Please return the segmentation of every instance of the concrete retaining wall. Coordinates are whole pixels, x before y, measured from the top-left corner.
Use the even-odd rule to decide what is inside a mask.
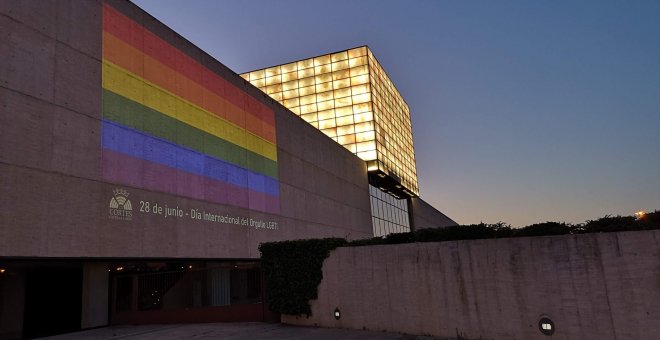
[[[324,278],[320,286],[318,299],[312,302],[313,314],[310,318],[283,316],[283,322],[291,324],[360,329],[476,339],[660,339],[660,230],[648,231],[592,234],[573,236],[538,237],[340,248],[334,251],[324,264]],[[549,337],[540,333],[538,322],[545,315],[554,322],[556,332]],[[341,320],[335,320],[332,312],[338,307],[341,312]]]

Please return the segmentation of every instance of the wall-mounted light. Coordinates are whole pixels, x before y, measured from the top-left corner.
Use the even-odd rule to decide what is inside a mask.
[[[539,329],[543,335],[552,336],[555,331],[555,326],[552,320],[547,317],[542,317],[539,321]]]
[[[336,309],[335,307],[334,313],[334,317],[337,321],[338,320],[341,318],[341,313],[338,307]]]
[[[0,274],[4,274],[6,271],[6,269],[2,268],[0,268]]]

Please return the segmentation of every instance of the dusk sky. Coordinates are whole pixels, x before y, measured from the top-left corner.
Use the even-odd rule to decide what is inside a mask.
[[[582,222],[609,214],[631,215],[638,210],[660,210],[660,1],[354,1],[287,0],[269,1],[232,0],[220,1],[140,0],[135,3],[224,64],[239,73],[368,44],[410,107],[421,197],[460,224],[503,221],[518,226],[547,221]]]

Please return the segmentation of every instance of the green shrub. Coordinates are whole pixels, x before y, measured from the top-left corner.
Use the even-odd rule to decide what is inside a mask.
[[[607,232],[623,231],[632,230],[636,230],[640,229],[635,227],[639,225],[634,216],[612,216],[608,215],[596,220],[589,220],[580,228],[582,233]]]
[[[349,246],[363,246],[376,245],[380,245],[385,244],[385,241],[383,237],[372,237],[374,238],[360,239],[351,241],[346,245]]]
[[[660,228],[660,211],[653,211],[655,212],[648,213],[638,220],[636,222],[640,229],[647,230]]]
[[[270,310],[278,313],[294,315],[311,315],[311,307],[308,300],[317,299],[317,288],[323,278],[322,269],[323,262],[328,256],[330,251],[347,243],[344,238],[326,238],[265,243],[258,246],[261,253],[261,266],[266,282],[266,294]]]
[[[517,237],[528,236],[539,236],[558,235],[571,234],[575,228],[574,226],[569,224],[556,222],[545,222],[531,225],[521,228],[517,229],[513,232],[513,236]]]
[[[492,238],[507,237],[511,235],[511,227],[504,223],[500,222],[495,224],[490,224],[480,223],[480,224],[452,226],[444,228],[431,228],[418,230],[414,232],[414,240],[417,242],[436,242],[456,240],[464,240],[475,239]]]

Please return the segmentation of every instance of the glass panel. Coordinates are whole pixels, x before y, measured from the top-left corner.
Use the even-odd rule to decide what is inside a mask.
[[[250,72],[250,80],[254,80],[262,78],[266,77],[265,76],[265,71],[263,70],[260,70],[256,71]]]
[[[265,79],[263,78],[261,79],[259,79],[251,81],[251,82],[253,85],[258,87],[261,88],[265,86]]]
[[[313,67],[313,59],[305,59],[307,60],[298,61],[297,64],[298,70],[309,68]]]
[[[373,130],[373,122],[369,121],[370,122],[366,122],[360,123],[355,125],[355,131],[356,133],[368,131]]]
[[[316,95],[314,94],[310,94],[312,95],[308,95],[300,97],[300,105],[303,105],[312,103],[316,103]]]
[[[321,131],[325,134],[330,137],[336,137],[337,133],[337,132],[336,128],[330,128],[328,129],[322,129]],[[317,124],[317,129],[318,127],[318,121]]]
[[[315,83],[317,84],[332,81],[332,74],[330,73],[325,73],[327,74],[323,74],[317,75],[315,77]]]
[[[277,75],[278,76],[266,77],[266,85],[270,85],[278,83],[281,83],[281,76]]]
[[[344,61],[334,62],[332,64],[332,71],[334,71],[346,69],[349,67],[349,63],[348,60],[342,60]]]
[[[351,91],[353,95],[356,95],[366,93],[370,91],[370,88],[368,84],[364,84],[366,85],[362,85],[352,86]]]
[[[314,70],[313,68],[309,68],[307,69],[300,70],[297,72],[299,80],[301,78],[311,77],[314,76]]]
[[[314,79],[313,77],[306,77],[308,78],[303,78],[298,81],[300,87],[302,87],[311,86],[315,84]]]
[[[368,102],[371,100],[371,96],[370,93],[366,93],[362,94],[353,96],[353,103],[357,104],[360,103]]]
[[[295,72],[284,73],[282,76],[282,81],[286,82],[289,81],[294,80],[298,78],[297,73],[297,72],[293,71]]]
[[[266,69],[265,70],[266,77],[274,76],[282,74],[281,73],[281,71],[280,66],[277,66],[273,67]]]
[[[319,123],[319,128],[322,129],[331,128],[336,127],[336,122],[334,118],[331,119],[324,120],[320,120]]]
[[[305,114],[301,115],[301,119],[302,117],[305,121],[310,122],[318,120],[317,118],[317,114],[316,113],[312,113],[310,114]]]
[[[375,138],[375,132],[373,131],[367,131],[365,132],[357,133],[356,136],[356,142],[371,141],[373,141]]]
[[[341,126],[337,128],[337,135],[341,135],[352,134],[355,132],[354,127],[354,125],[348,125],[346,126]]]
[[[352,124],[354,123],[353,116],[354,115],[346,115],[348,116],[338,117],[337,120],[337,125],[345,125]]]
[[[342,145],[351,152],[354,153],[356,153],[356,145],[354,144],[344,144],[346,145]]]
[[[353,58],[366,55],[366,47],[361,47],[353,49],[352,49],[348,51],[348,54],[349,58]]]
[[[339,70],[341,71],[336,71],[332,73],[332,76],[333,80],[337,80],[347,78],[351,77],[350,76],[350,74],[349,70]],[[348,79],[346,80],[349,81]]]
[[[353,68],[353,67],[365,65],[367,64],[367,57],[365,56],[361,56],[363,57],[351,58],[349,61],[349,67]]]
[[[332,82],[328,82],[326,83],[317,84],[316,87],[316,91],[319,92],[323,92],[327,91],[332,90]]]
[[[297,66],[295,62],[293,63],[286,64],[281,66],[281,70],[283,73],[295,71],[297,70]]]
[[[351,107],[342,107],[340,108],[336,108],[335,110],[337,118],[338,117],[342,116],[351,115],[352,113]]]
[[[368,74],[368,66],[366,65],[361,65],[363,66],[359,66],[352,68],[350,68],[350,74],[352,77],[355,76],[364,75]]]
[[[282,83],[282,90],[290,90],[298,88],[298,81],[296,80],[292,81],[290,81]],[[354,92],[353,94],[355,94]]]
[[[355,122],[358,123],[368,121],[372,121],[373,119],[373,114],[370,112],[366,112],[364,113],[356,114],[355,117]]]
[[[374,150],[370,151],[361,152],[357,153],[357,156],[366,161],[371,160],[375,160],[376,158],[376,151]]]
[[[350,86],[350,80],[348,79],[344,79],[340,80],[337,80],[333,81],[333,88],[336,89],[347,88],[347,90]],[[336,94],[335,92],[335,97],[337,97]]]
[[[286,91],[283,92],[283,98],[285,99],[289,99],[294,97],[298,97],[298,90],[296,89],[292,90]]]
[[[313,104],[305,105],[301,105],[300,108],[300,112],[301,114],[305,114],[318,111],[317,110],[317,107],[315,103]]]
[[[354,103],[353,108],[353,112],[357,114],[357,113],[361,113],[369,111],[371,111],[371,103],[369,102],[367,103],[363,103],[355,105]]]
[[[334,62],[347,59],[348,58],[348,54],[347,51],[343,51],[345,52],[341,52],[333,54],[332,53],[331,60]]]
[[[338,137],[338,142],[343,145],[346,144],[355,143],[355,134],[348,134],[350,135],[346,135]]]
[[[335,116],[335,110],[326,110],[324,111],[319,111],[318,114],[318,119],[321,120],[332,118],[336,117]]]
[[[318,75],[326,73],[330,73],[332,71],[331,64],[327,64],[325,65],[317,66],[313,69],[315,69],[315,74]]]
[[[329,101],[318,102],[317,105],[319,111],[329,110],[330,109],[334,108],[334,102],[333,100],[329,100]],[[334,113],[333,114],[334,116]]]
[[[289,108],[299,106],[299,99],[297,98],[293,98],[291,99],[285,100],[281,103],[286,107]]]
[[[335,99],[335,107],[339,108],[340,107],[341,107],[350,106],[352,103],[351,97],[349,96],[347,97],[346,97]],[[337,95],[336,91],[335,94],[336,95]],[[353,110],[349,107],[349,109]]]
[[[321,56],[314,58],[314,66],[318,66],[330,63],[331,62],[330,57],[330,55],[323,55],[325,56]]]
[[[301,96],[305,96],[310,94],[314,94],[316,91],[315,86],[312,85],[312,86],[301,87],[299,90],[299,95]]]
[[[356,144],[356,147],[358,152],[375,150],[375,142],[373,141],[366,141],[368,142],[363,142]]]
[[[350,97],[351,95],[351,89],[350,87],[346,87],[344,88],[340,88],[335,90],[334,93],[334,97],[337,98],[346,97]]]
[[[330,100],[334,98],[333,93],[333,91],[325,91],[327,92],[322,92],[317,94],[317,100],[320,101]]]

